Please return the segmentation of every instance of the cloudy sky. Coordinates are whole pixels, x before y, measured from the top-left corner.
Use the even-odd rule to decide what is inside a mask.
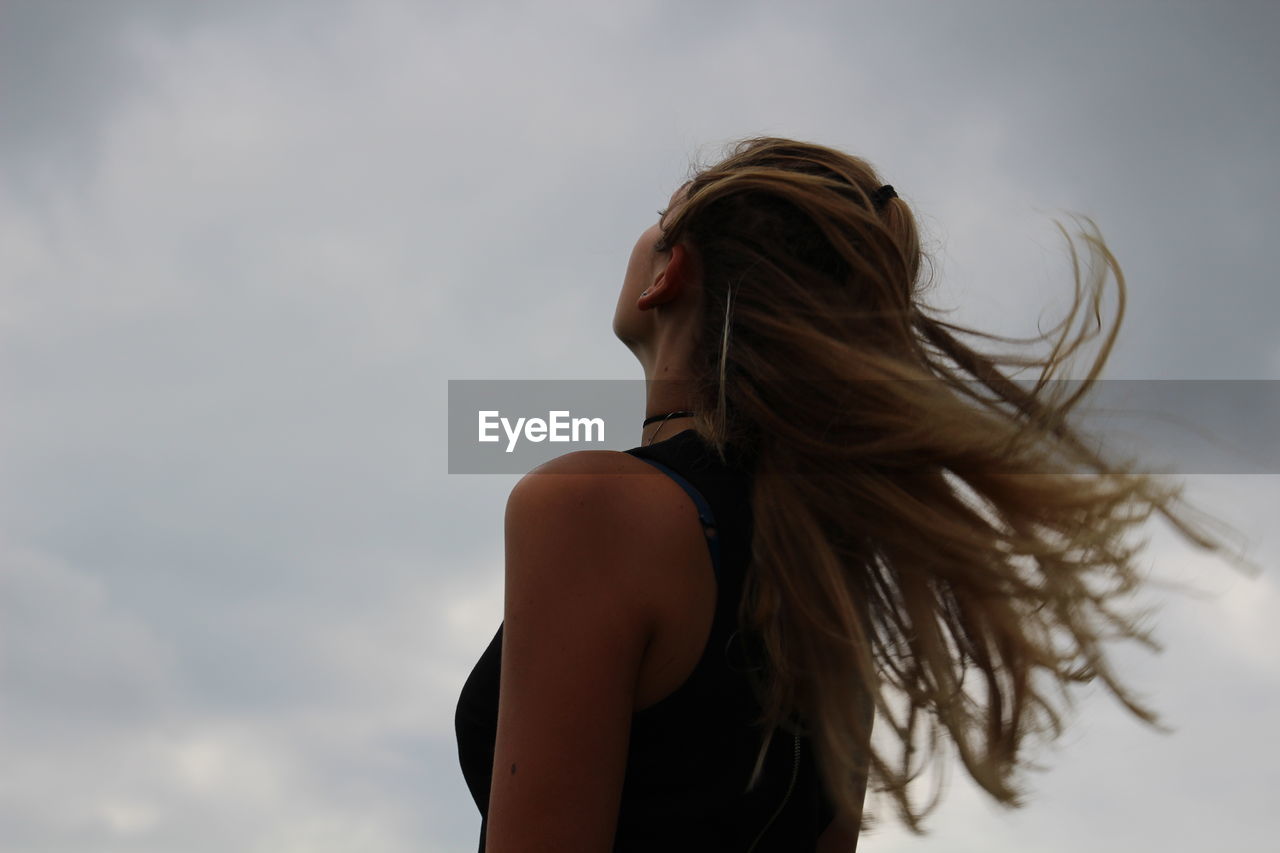
[[[917,211],[940,270],[934,301],[990,331],[1029,335],[1067,302],[1070,271],[1050,217],[1068,209],[1094,216],[1129,278],[1129,310],[1108,378],[1280,380],[1280,313],[1272,253],[1280,196],[1277,166],[1280,8],[1269,2],[887,3],[567,2],[3,0],[0,20],[0,851],[331,852],[471,851],[480,824],[458,768],[451,720],[459,688],[501,619],[501,512],[515,476],[448,475],[445,451],[447,379],[640,378],[609,326],[630,247],[689,169],[734,138],[769,133],[825,142],[869,158]],[[1077,723],[1037,777],[1030,806],[1012,814],[990,807],[956,772],[923,840],[888,825],[862,840],[861,851],[1129,851],[1264,850],[1274,845],[1280,698],[1279,545],[1271,515],[1280,483],[1271,475],[1196,473],[1190,494],[1237,525],[1265,572],[1252,580],[1152,527],[1149,562],[1159,575],[1206,590],[1203,600],[1159,595],[1161,656],[1134,649],[1117,658],[1177,733],[1160,736],[1127,717],[1104,694],[1082,691]]]

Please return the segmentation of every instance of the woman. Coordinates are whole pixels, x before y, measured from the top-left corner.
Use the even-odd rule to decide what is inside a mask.
[[[970,776],[1001,804],[1021,804],[1016,781],[1030,737],[1059,734],[1061,708],[1045,689],[1098,678],[1141,720],[1156,721],[1117,680],[1099,646],[1104,637],[1151,640],[1114,605],[1139,582],[1126,533],[1157,511],[1202,548],[1221,544],[1183,520],[1178,491],[1098,456],[1064,420],[1108,356],[1125,303],[1121,270],[1089,221],[1082,238],[1094,262],[1083,271],[1068,234],[1076,275],[1074,310],[1043,339],[1055,345],[1047,357],[985,355],[959,339],[973,332],[940,320],[922,301],[922,253],[910,208],[864,161],[822,146],[766,137],[746,141],[681,187],[632,250],[613,329],[644,366],[648,396],[641,445],[627,452],[591,451],[560,456],[519,481],[507,502],[505,620],[466,684],[457,710],[458,741],[464,772],[483,816],[480,850],[849,851],[856,846],[867,785],[891,799],[911,829],[930,810],[913,803],[911,780],[953,745]],[[1080,384],[1050,381],[1101,328],[1074,328],[1078,317],[1098,316],[1109,271],[1118,285],[1117,319]],[[1041,381],[1028,388],[1007,378],[1007,367],[1039,367]]]

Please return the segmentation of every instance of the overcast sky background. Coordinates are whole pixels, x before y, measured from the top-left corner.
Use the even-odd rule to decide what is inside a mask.
[[[726,141],[763,132],[823,142],[868,157],[916,210],[940,267],[935,301],[989,331],[1030,334],[1068,300],[1070,270],[1049,216],[1070,209],[1094,216],[1129,277],[1129,313],[1107,377],[1145,379],[1280,379],[1280,313],[1273,259],[1280,189],[1277,167],[1280,7],[1270,2],[921,3],[568,3],[7,1],[0,3],[0,851],[312,852],[472,851],[480,822],[458,769],[452,722],[458,690],[501,619],[501,514],[514,476],[448,476],[444,453],[448,378],[641,378],[638,364],[612,336],[610,321],[630,248],[696,158],[712,159]],[[1280,778],[1277,476],[1195,476],[1190,493],[1240,527],[1265,573],[1252,581],[1153,528],[1150,561],[1160,574],[1213,592],[1205,601],[1160,597],[1163,656],[1132,649],[1117,661],[1178,732],[1152,733],[1097,691],[1083,690],[1079,716],[1025,810],[1003,813],[976,795],[953,764],[947,799],[922,840],[888,825],[860,841],[860,851],[1173,851],[1273,849]]]

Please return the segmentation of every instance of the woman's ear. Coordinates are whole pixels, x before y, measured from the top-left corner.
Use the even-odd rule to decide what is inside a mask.
[[[663,275],[672,289],[673,295],[683,290],[693,283],[698,273],[697,260],[687,246],[677,243],[671,247],[669,259]]]
[[[689,285],[695,269],[694,260],[686,246],[677,244],[669,250],[670,255],[666,263],[654,278],[653,283],[640,294],[640,299],[644,306],[667,302],[679,296]],[[649,299],[651,293],[655,298]]]

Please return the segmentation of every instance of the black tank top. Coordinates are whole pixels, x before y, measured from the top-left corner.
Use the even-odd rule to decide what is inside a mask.
[[[757,853],[811,851],[835,813],[817,774],[809,739],[779,728],[770,742],[761,779],[751,791],[745,791],[763,734],[751,724],[760,709],[748,670],[760,656],[752,635],[738,630],[737,611],[751,549],[750,464],[730,450],[727,463],[691,428],[662,441],[625,451],[668,473],[691,496],[707,531],[717,583],[716,607],[709,639],[691,676],[670,695],[633,715],[627,765],[613,851],[728,851]],[[462,772],[482,817],[479,851],[483,853],[497,722],[502,633],[501,625],[461,690],[454,720]]]

